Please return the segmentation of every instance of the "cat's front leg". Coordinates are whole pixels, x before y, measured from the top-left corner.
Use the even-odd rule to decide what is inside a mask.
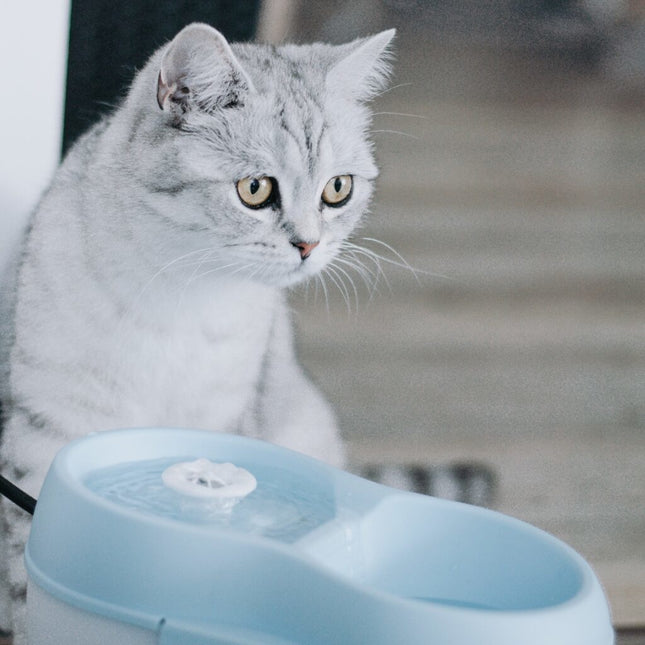
[[[268,429],[271,434],[269,440],[275,443],[306,454],[340,468],[346,465],[346,452],[335,415],[330,405],[322,394],[300,369],[293,386],[287,391],[291,402],[283,406],[281,418],[268,425]]]
[[[13,633],[11,613],[11,597],[9,581],[7,538],[2,503],[0,503],[0,645],[12,645],[13,641]]]
[[[272,334],[256,389],[256,397],[252,411],[254,430],[251,434],[268,441],[309,455],[337,467],[343,467],[346,461],[345,450],[335,415],[331,406],[305,373],[297,361],[294,350],[291,323],[288,313],[285,308],[279,312],[274,323]]]
[[[26,594],[27,578],[24,563],[24,548],[30,531],[30,517],[9,502],[3,499],[2,510],[2,563],[0,567],[3,588],[2,593],[5,603],[0,620],[0,645],[27,645],[26,632]]]
[[[30,495],[37,497],[50,464],[57,451],[65,444],[64,439],[33,425],[28,414],[23,410],[15,409],[3,429],[1,462],[3,474],[11,481]],[[0,556],[3,560],[0,567],[5,594],[9,596],[11,613],[10,622],[5,616],[0,625],[0,633],[13,631],[13,645],[26,645],[26,599],[27,577],[24,561],[24,552],[31,526],[31,516],[4,498],[0,507],[3,546]]]
[[[0,645],[27,645],[26,624],[27,626],[26,609],[27,575],[24,562],[24,549],[27,542],[31,526],[31,516],[4,498],[0,509],[2,524],[2,562],[0,566],[5,604],[0,623]],[[20,488],[24,488],[24,481],[20,478],[16,478],[14,473],[13,480]]]

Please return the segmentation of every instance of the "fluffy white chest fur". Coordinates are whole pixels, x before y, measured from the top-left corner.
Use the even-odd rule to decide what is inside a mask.
[[[245,413],[254,406],[265,375],[262,369],[280,339],[275,336],[277,315],[284,306],[277,289],[241,282],[210,282],[207,292],[181,294],[190,301],[164,306],[146,306],[147,312],[123,319],[97,343],[95,338],[86,338],[87,346],[77,348],[85,356],[79,356],[76,364],[82,369],[84,357],[104,356],[105,370],[92,374],[97,364],[90,360],[90,372],[85,378],[93,380],[97,395],[87,402],[87,411],[107,417],[103,423],[126,425],[170,425],[180,427],[198,427],[222,431],[252,433],[251,420]],[[87,380],[79,395],[87,388]]]
[[[131,382],[131,409],[125,413],[129,418],[160,424],[239,431],[251,430],[243,425],[245,411],[255,403],[258,388],[262,387],[263,365],[272,349],[275,316],[282,303],[275,291],[253,285],[229,285],[214,288],[214,301],[202,303],[201,312],[168,313],[169,321],[159,320],[159,328],[152,333],[130,329],[129,341],[137,347],[121,365],[123,382]],[[156,418],[150,418],[153,410],[157,410]]]

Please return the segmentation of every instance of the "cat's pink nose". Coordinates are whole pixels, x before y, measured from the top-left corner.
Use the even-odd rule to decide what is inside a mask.
[[[295,242],[290,242],[293,246],[299,249],[302,261],[309,257],[312,251],[319,243],[318,241],[310,243],[306,242],[297,241]]]

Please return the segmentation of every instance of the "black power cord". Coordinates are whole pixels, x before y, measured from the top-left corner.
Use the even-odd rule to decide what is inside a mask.
[[[0,476],[0,495],[4,496],[23,510],[32,515],[33,515],[36,506],[37,500],[26,493],[1,475]]]

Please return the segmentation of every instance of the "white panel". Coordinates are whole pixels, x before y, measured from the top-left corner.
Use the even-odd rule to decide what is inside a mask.
[[[70,5],[70,0],[32,0],[28,2],[4,2],[0,14],[0,77],[2,81],[2,99],[0,103],[0,142],[2,153],[0,157],[0,267],[3,267],[29,212],[46,186],[58,162],[61,148]]]

